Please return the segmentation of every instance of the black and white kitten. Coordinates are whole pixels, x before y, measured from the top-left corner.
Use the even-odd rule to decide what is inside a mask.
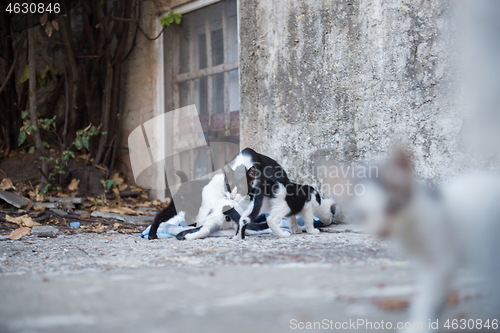
[[[292,230],[296,233],[302,232],[297,225],[296,215],[303,216],[307,232],[311,234],[316,234],[320,231],[314,228],[314,214],[325,224],[334,216],[336,204],[332,198],[321,198],[320,193],[311,186],[292,183],[284,170],[276,161],[247,147],[225,167],[226,173],[229,169],[236,170],[242,166],[245,167],[248,184],[250,203],[247,209],[242,213],[238,223],[236,238],[243,239],[247,225],[255,220],[258,215],[270,211],[267,222],[272,231],[279,237],[288,237],[291,233],[281,230],[278,225],[279,221],[285,217],[289,217]]]
[[[164,209],[156,215],[152,224],[148,237],[150,239],[157,239],[157,230],[161,222],[167,221],[178,214],[176,207],[176,204],[184,209],[186,213],[185,216],[186,224],[189,225],[195,224],[194,219],[198,213],[202,202],[202,198],[201,193],[203,189],[211,181],[208,179],[188,181],[187,175],[181,171],[177,171],[176,174],[180,177],[182,184],[172,199],[172,202]]]
[[[247,147],[231,161],[224,169],[224,174],[217,174],[210,181],[204,180],[183,183],[174,197],[173,201],[179,200],[183,202],[195,196],[193,212],[198,204],[199,209],[196,215],[197,228],[178,234],[177,239],[194,239],[206,237],[211,231],[219,229],[230,229],[231,223],[236,222],[236,238],[244,238],[246,226],[256,219],[258,215],[270,211],[267,222],[272,231],[279,237],[286,237],[291,234],[278,228],[279,221],[285,217],[289,217],[292,230],[296,233],[303,232],[298,228],[295,214],[304,217],[307,232],[312,234],[320,232],[314,226],[313,214],[317,216],[322,222],[327,223],[335,213],[335,201],[331,199],[323,199],[313,187],[292,183],[283,169],[276,161]],[[177,214],[176,206],[172,204],[156,216],[149,235],[149,239],[156,238],[156,232],[159,225],[162,221],[166,221]],[[186,224],[194,223],[192,211]],[[179,176],[184,180],[178,171]]]

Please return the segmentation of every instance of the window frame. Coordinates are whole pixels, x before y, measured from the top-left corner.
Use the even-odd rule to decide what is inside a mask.
[[[238,91],[239,89],[239,32],[238,1],[236,1],[236,33],[238,41],[238,55],[235,61],[225,62],[229,60],[228,41],[228,17],[225,2],[222,17],[222,31],[224,63],[210,67],[212,63],[211,27],[209,18],[205,14],[205,27],[207,68],[195,70],[195,56],[189,58],[189,72],[180,73],[180,49],[167,47],[171,45],[180,45],[179,36],[176,25],[166,26],[164,38],[159,38],[160,58],[160,68],[161,77],[159,81],[161,89],[158,100],[159,105],[164,108],[163,112],[180,108],[181,99],[180,94],[180,84],[187,81],[189,86],[187,105],[195,104],[195,80],[207,77],[207,89],[208,141],[213,141],[212,119],[214,114],[212,97],[215,75],[224,74],[224,135],[231,140],[237,139],[231,137],[231,121],[229,75],[231,71],[238,70]],[[188,14],[202,8],[226,1],[222,0],[198,0],[188,2],[172,9],[175,13]],[[165,136],[166,145],[175,145],[175,138],[179,131],[170,123],[171,128],[164,128],[165,133],[173,133],[172,137]],[[197,157],[191,149],[189,155],[189,162],[190,168],[188,177],[193,180],[196,173],[194,163]],[[207,173],[213,172],[213,165],[208,161]],[[212,162],[212,152],[208,145],[208,160]],[[193,42],[190,42],[189,53],[194,55]],[[174,166],[180,170],[180,165]],[[241,107],[237,107],[239,113]],[[239,127],[237,137],[239,136]]]

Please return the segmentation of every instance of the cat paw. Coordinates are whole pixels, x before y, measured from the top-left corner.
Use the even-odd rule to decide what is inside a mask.
[[[282,238],[290,237],[291,233],[290,235],[290,232],[286,231],[284,231],[278,235],[281,239]]]
[[[193,234],[187,234],[183,237],[185,237],[185,240],[192,240],[196,239],[196,236]]]
[[[320,230],[315,228],[316,229],[314,229],[310,232],[308,231],[309,234],[314,234],[312,235],[316,234],[319,234],[320,232]]]

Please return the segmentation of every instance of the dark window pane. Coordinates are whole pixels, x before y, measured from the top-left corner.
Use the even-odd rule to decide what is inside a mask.
[[[213,112],[211,113],[215,114],[224,113],[224,75],[225,74],[221,73],[210,77],[212,80],[212,102]]]
[[[224,56],[223,37],[223,33],[222,29],[218,29],[218,30],[211,31],[211,36],[212,58],[212,66],[215,66],[224,63]]]

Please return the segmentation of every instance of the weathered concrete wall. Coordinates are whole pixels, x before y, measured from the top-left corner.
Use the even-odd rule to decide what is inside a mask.
[[[240,34],[241,147],[250,146],[278,160],[295,180],[318,186],[313,170],[315,165],[327,159],[342,164],[378,161],[388,156],[395,141],[402,143],[409,151],[414,162],[418,178],[436,183],[474,165],[462,150],[459,138],[463,123],[460,108],[456,99],[454,74],[456,61],[453,1],[433,0],[399,0],[395,1],[367,0],[348,1],[336,0],[311,1],[305,0],[239,0]]]

